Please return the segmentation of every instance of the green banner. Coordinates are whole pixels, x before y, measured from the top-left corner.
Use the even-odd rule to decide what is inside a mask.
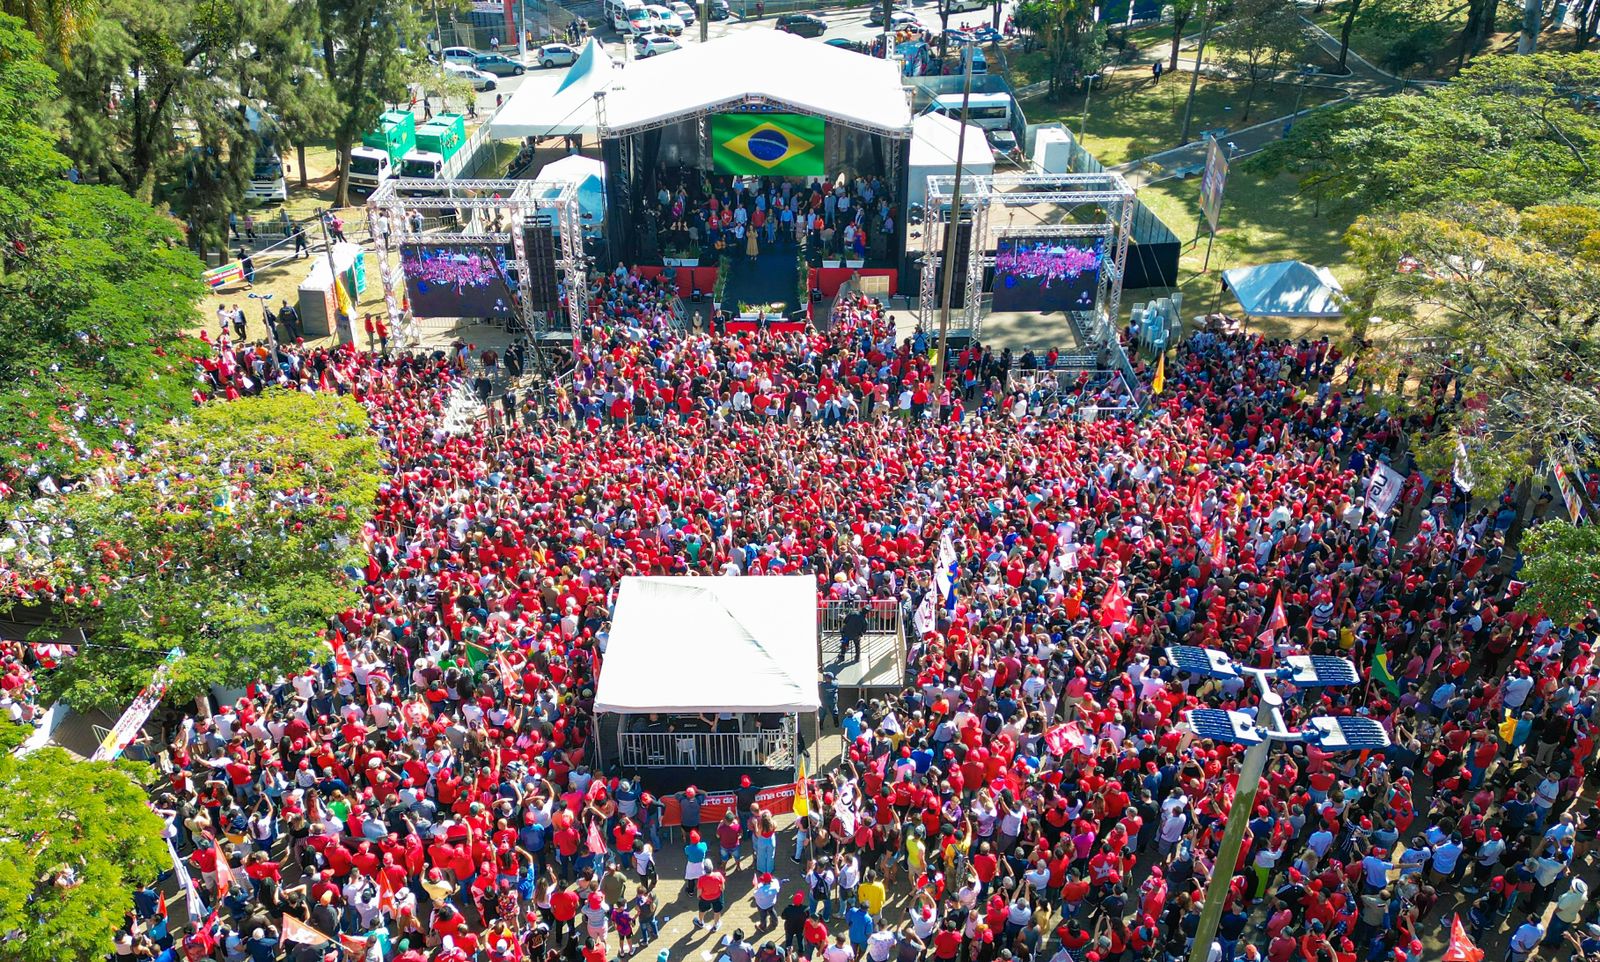
[[[719,173],[739,175],[818,176],[824,174],[824,121],[820,117],[786,114],[716,114],[711,117],[712,158],[714,170]]]

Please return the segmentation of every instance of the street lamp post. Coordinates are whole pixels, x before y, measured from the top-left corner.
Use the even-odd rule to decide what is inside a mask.
[[[1207,962],[1229,891],[1245,833],[1271,748],[1275,745],[1297,744],[1316,745],[1326,751],[1367,751],[1385,748],[1390,742],[1384,729],[1370,718],[1317,715],[1299,729],[1290,729],[1281,714],[1285,699],[1273,688],[1274,682],[1285,682],[1300,688],[1354,686],[1360,678],[1352,662],[1336,656],[1288,656],[1281,668],[1265,669],[1236,664],[1225,652],[1193,646],[1170,646],[1165,651],[1170,662],[1181,671],[1205,677],[1254,682],[1261,698],[1256,714],[1208,708],[1194,709],[1189,714],[1188,725],[1199,737],[1247,747],[1218,855],[1214,863],[1188,962]]]

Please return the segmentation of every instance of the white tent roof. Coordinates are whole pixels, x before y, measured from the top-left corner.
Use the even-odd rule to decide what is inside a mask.
[[[531,72],[490,122],[490,135],[496,139],[518,139],[529,136],[542,137],[594,134],[596,130],[594,93],[610,84],[614,70],[612,58],[597,40],[591,37],[574,63],[562,73],[548,72]]]
[[[808,576],[733,577],[627,577],[622,580],[597,689],[595,711],[608,713],[693,712],[712,710],[742,712],[809,712],[819,709],[815,579]]]
[[[1344,297],[1341,285],[1327,269],[1295,260],[1245,267],[1231,268],[1223,272],[1224,281],[1238,301],[1244,314],[1249,316],[1304,317],[1333,317],[1343,314]]]

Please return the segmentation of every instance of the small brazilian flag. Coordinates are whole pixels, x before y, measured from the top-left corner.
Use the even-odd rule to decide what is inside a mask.
[[[470,642],[465,642],[465,654],[468,667],[475,671],[479,671],[491,658],[491,654],[488,649]]]
[[[825,124],[822,118],[794,114],[716,114],[711,117],[711,140],[713,165],[717,173],[738,175],[819,176],[824,173],[824,148]]]
[[[1398,696],[1401,692],[1397,679],[1392,675],[1386,650],[1380,641],[1375,649],[1372,658],[1371,666],[1374,680],[1390,691],[1394,695]]]

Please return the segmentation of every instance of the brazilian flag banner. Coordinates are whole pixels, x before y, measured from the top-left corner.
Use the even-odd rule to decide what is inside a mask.
[[[737,175],[817,176],[824,174],[824,119],[796,114],[714,114],[711,119],[712,166],[717,173]]]

